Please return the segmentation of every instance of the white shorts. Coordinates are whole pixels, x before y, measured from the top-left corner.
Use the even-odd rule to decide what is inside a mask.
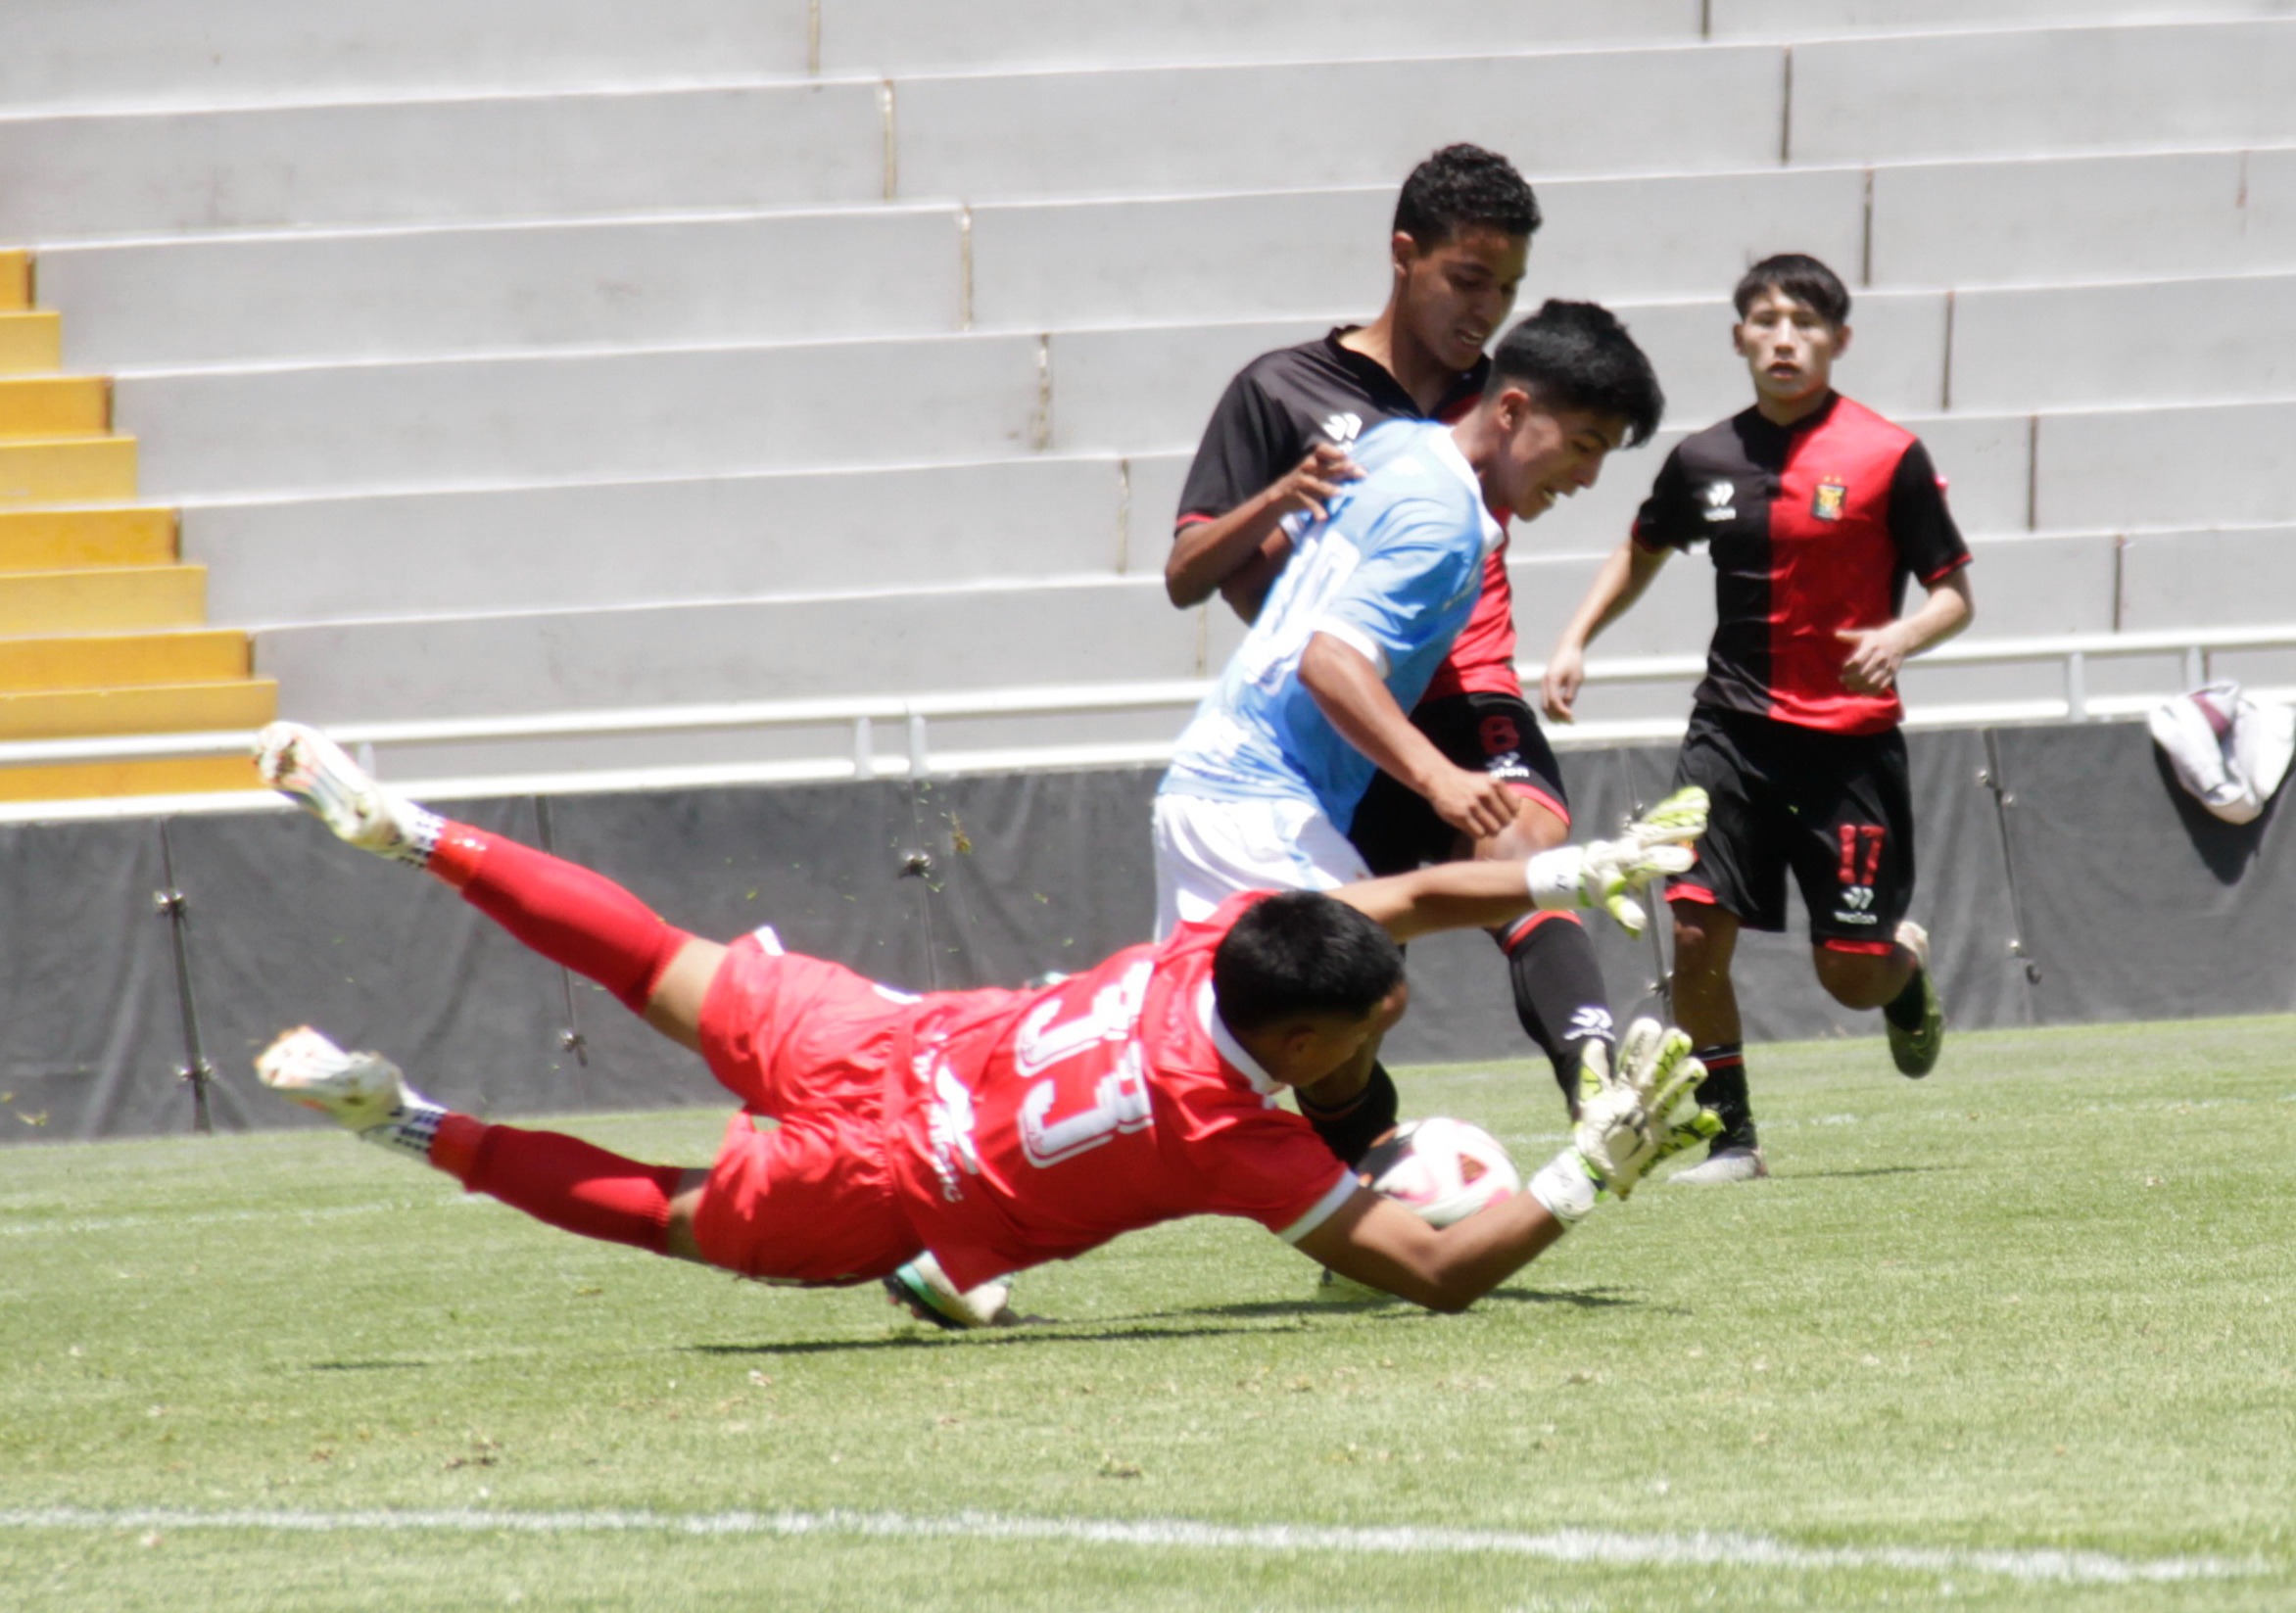
[[[1267,889],[1330,889],[1371,878],[1370,871],[1347,836],[1315,805],[1289,800],[1220,800],[1162,793],[1153,802],[1153,832],[1157,893],[1156,935],[1161,940],[1179,923],[1204,920],[1221,901],[1239,892]]]

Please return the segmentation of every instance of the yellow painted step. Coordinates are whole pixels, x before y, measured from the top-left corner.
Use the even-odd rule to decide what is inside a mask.
[[[126,565],[159,565],[177,556],[177,512],[166,506],[109,506],[80,508],[36,507],[0,511],[0,573]]]
[[[158,565],[0,574],[0,637],[55,636],[205,626],[206,567],[189,565]]]
[[[31,305],[31,255],[24,249],[0,249],[0,311],[27,310]]]
[[[0,506],[133,499],[136,489],[136,441],[130,436],[88,436],[0,440]]]
[[[105,434],[111,430],[111,397],[108,379],[94,376],[0,376],[0,438],[42,438]]]
[[[84,690],[142,687],[222,684],[249,678],[253,653],[246,635],[229,629],[172,633],[0,640],[0,694],[39,690]]]
[[[53,310],[20,309],[0,312],[0,373],[53,371],[61,366],[61,316]]]
[[[246,729],[252,733],[276,715],[276,683],[266,679],[128,688],[42,690],[0,693],[0,741]]]
[[[251,759],[226,757],[0,767],[0,802],[46,801],[119,796],[253,790],[263,787]]]

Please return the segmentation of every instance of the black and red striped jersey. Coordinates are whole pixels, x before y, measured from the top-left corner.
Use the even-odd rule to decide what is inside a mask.
[[[1716,571],[1717,625],[1697,702],[1838,734],[1872,734],[1894,727],[1904,715],[1897,694],[1861,695],[1844,688],[1840,674],[1847,649],[1839,633],[1883,625],[1898,615],[1908,577],[1932,585],[1970,561],[1969,551],[1946,506],[1941,480],[1917,437],[1854,402],[1835,394],[1817,412],[1789,427],[1777,426],[1752,408],[1684,440],[1668,456],[1633,526],[1634,541],[1648,550],[1708,543]]]
[[[1320,339],[1261,355],[1236,374],[1216,407],[1184,483],[1175,527],[1219,518],[1292,469],[1318,441],[1350,449],[1357,437],[1389,420],[1430,418],[1450,422],[1461,417],[1476,403],[1490,368],[1487,356],[1456,379],[1429,416],[1383,364],[1345,346],[1341,338],[1357,327],[1341,325]],[[1472,691],[1521,694],[1513,664],[1516,646],[1505,545],[1488,557],[1478,603],[1423,698]]]

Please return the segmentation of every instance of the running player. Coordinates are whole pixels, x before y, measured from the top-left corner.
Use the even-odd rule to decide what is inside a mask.
[[[1335,329],[1319,340],[1261,356],[1234,377],[1212,416],[1185,484],[1166,582],[1174,604],[1191,607],[1218,590],[1246,621],[1254,619],[1291,549],[1286,520],[1319,519],[1338,489],[1362,471],[1351,451],[1360,435],[1393,419],[1459,420],[1484,390],[1490,364],[1482,350],[1511,309],[1541,216],[1532,191],[1506,158],[1463,143],[1439,150],[1406,178],[1393,218],[1390,299],[1370,325]],[[1373,777],[1345,824],[1368,870],[1386,875],[1463,855],[1521,856],[1564,842],[1571,819],[1559,768],[1518,683],[1503,506],[1495,506],[1500,537],[1482,561],[1481,589],[1465,621],[1411,710],[1411,720],[1445,764],[1446,787],[1433,791],[1385,770]],[[1571,915],[1536,915],[1494,934],[1507,957],[1513,1000],[1522,1027],[1550,1058],[1567,1102],[1585,1046],[1611,1037],[1609,1001],[1590,939]],[[1347,1114],[1315,1117],[1342,1158],[1354,1159],[1396,1118],[1395,1090],[1383,1069]],[[1492,812],[1480,815],[1460,805],[1470,787]]]
[[[1005,1273],[1084,1253],[1124,1231],[1197,1212],[1253,1218],[1330,1268],[1436,1309],[1460,1309],[1552,1244],[1607,1190],[1620,1198],[1675,1138],[1665,1118],[1698,1074],[1685,1036],[1650,1025],[1630,1036],[1619,1070],[1594,1070],[1574,1140],[1519,1195],[1441,1231],[1361,1186],[1297,1116],[1272,1106],[1278,1087],[1327,1075],[1402,1014],[1406,1001],[1399,939],[1440,928],[1498,922],[1537,902],[1572,902],[1689,866],[1687,850],[1628,840],[1374,882],[1332,897],[1305,892],[1235,897],[1210,916],[1052,987],[912,996],[783,949],[769,927],[725,946],[679,931],[604,878],[391,796],[314,731],[283,722],[263,731],[257,753],[262,774],[355,846],[426,869],[545,957],[601,983],[662,1033],[697,1052],[742,1105],[707,1170],[643,1163],[562,1135],[489,1124],[427,1102],[379,1055],[345,1053],[309,1027],[281,1036],[257,1063],[264,1083],[551,1225],[767,1280],[837,1286],[908,1274],[922,1288],[895,1296],[957,1323],[997,1320]]]
[[[1606,563],[1555,648],[1544,682],[1547,713],[1567,722],[1583,680],[1586,645],[1637,599],[1674,550],[1708,541],[1717,576],[1717,627],[1675,776],[1709,790],[1713,817],[1697,871],[1674,882],[1673,1008],[1709,1069],[1700,1097],[1726,1123],[1704,1163],[1673,1179],[1694,1184],[1747,1181],[1768,1173],[1751,1115],[1731,964],[1740,927],[1782,930],[1789,868],[1810,912],[1814,966],[1821,985],[1844,1007],[1883,1010],[1894,1065],[1907,1076],[1926,1076],[1940,1054],[1944,1020],[1923,927],[1904,918],[1914,884],[1914,832],[1897,679],[1904,660],[1966,627],[1973,613],[1966,546],[1946,507],[1940,480],[1917,438],[1832,390],[1832,365],[1850,344],[1849,293],[1822,261],[1785,254],[1754,264],[1736,287],[1734,344],[1749,368],[1756,402],[1746,410],[1679,444],[1665,462],[1626,541]],[[1908,577],[1921,581],[1927,597],[1910,615],[1899,615]]]
[[[1201,918],[1235,891],[1273,885],[1333,889],[1378,872],[1348,835],[1376,775],[1394,778],[1489,855],[1529,855],[1540,836],[1521,830],[1525,799],[1499,774],[1459,765],[1409,716],[1481,600],[1486,562],[1505,540],[1496,508],[1534,518],[1558,498],[1593,484],[1607,453],[1653,431],[1663,403],[1648,361],[1618,321],[1596,305],[1550,302],[1499,344],[1480,402],[1457,424],[1392,420],[1362,438],[1356,454],[1367,474],[1331,495],[1324,518],[1293,526],[1296,548],[1250,633],[1179,739],[1154,809],[1159,930]],[[1307,1085],[1297,1095],[1304,1111],[1341,1159],[1353,1162],[1396,1119],[1393,1082],[1375,1065],[1364,1074]],[[1601,1025],[1581,1022],[1571,1046],[1608,1050],[1607,1006],[1593,975]],[[1539,933],[1520,922],[1505,934]]]

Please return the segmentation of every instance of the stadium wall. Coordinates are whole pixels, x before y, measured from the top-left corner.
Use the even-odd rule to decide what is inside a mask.
[[[697,1061],[657,1039],[597,988],[536,959],[426,878],[340,848],[299,814],[275,812],[0,828],[0,1138],[16,1142],[185,1132],[195,1112],[180,1070],[204,1056],[212,1124],[223,1131],[318,1122],[256,1090],[249,1061],[278,1028],[310,1020],[350,1044],[384,1048],[439,1099],[489,1115],[723,1102]],[[1145,825],[1154,770],[1124,770],[515,799],[458,803],[456,817],[546,845],[626,882],[678,925],[723,937],[771,923],[788,944],[918,990],[1008,982],[1088,962],[1147,933],[1153,886]],[[2296,830],[2278,806],[2245,829],[2212,820],[2176,787],[2139,724],[1924,732],[1910,736],[1922,858],[1915,916],[1930,924],[1952,1022],[1961,1029],[2296,1010]],[[1443,937],[1413,947],[1414,1007],[1390,1047],[1404,1064],[1522,1056],[1496,949],[1473,935]],[[1870,1016],[1842,1015],[1812,983],[1797,915],[1787,937],[1746,936],[1737,971],[1749,1040],[1856,1035],[1844,1064],[1888,1069]],[[1566,753],[1563,764],[1583,827],[1599,832],[1665,788],[1672,750],[1657,746]],[[1596,925],[1619,1012],[1648,1003],[1657,972],[1653,951]]]

